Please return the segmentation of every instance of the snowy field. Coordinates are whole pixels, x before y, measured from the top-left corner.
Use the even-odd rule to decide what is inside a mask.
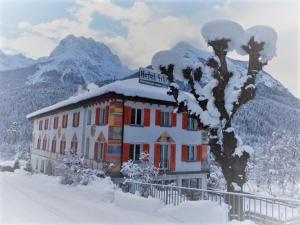
[[[221,207],[214,203],[206,201],[192,202],[186,202],[177,207],[171,206],[164,206],[158,199],[145,199],[135,195],[123,193],[113,185],[109,179],[102,179],[89,186],[66,186],[59,184],[59,178],[36,174],[30,175],[18,169],[15,173],[4,172],[0,173],[0,214],[0,224],[74,224],[114,224],[118,225],[125,224],[195,224],[215,225],[217,224],[240,225],[253,225],[251,221],[241,222],[227,222],[227,213],[225,207]]]

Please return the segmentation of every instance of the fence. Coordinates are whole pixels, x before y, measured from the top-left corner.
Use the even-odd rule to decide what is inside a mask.
[[[228,204],[229,210],[229,219],[234,219],[242,221],[246,219],[250,219],[258,224],[269,225],[300,225],[300,200],[272,198],[264,197],[249,194],[211,190],[181,187],[169,185],[154,184],[131,181],[125,181],[123,188],[124,192],[134,193],[139,192],[144,197],[150,196],[161,200],[166,204],[170,204],[177,205],[185,201],[208,200],[216,202],[221,205],[225,203]]]

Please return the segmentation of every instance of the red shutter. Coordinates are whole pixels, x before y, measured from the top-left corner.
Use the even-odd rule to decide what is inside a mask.
[[[208,146],[206,145],[202,145],[202,160],[205,160],[207,158],[208,150]]]
[[[172,119],[171,117],[172,127],[176,127],[177,125],[177,114],[176,113],[172,113]]]
[[[161,156],[160,151],[161,151],[160,146],[160,144],[155,144],[154,155],[154,166],[158,168],[160,167]]]
[[[129,159],[130,145],[131,144],[123,143],[123,163],[126,162],[124,163],[128,162]]]
[[[106,161],[107,149],[107,143],[104,143],[103,157],[103,161]]]
[[[182,115],[182,129],[187,129],[188,125],[188,116],[187,112],[183,112]]]
[[[108,124],[109,118],[109,106],[106,106],[106,110],[105,119],[105,124]]]
[[[201,145],[197,145],[197,161],[199,161],[203,160],[202,147]]]
[[[171,160],[170,169],[171,171],[175,171],[176,169],[176,144],[171,144]]]
[[[100,119],[99,121],[100,115],[100,108],[96,108],[95,120],[95,124],[98,125],[100,124]]]
[[[148,144],[143,144],[143,151],[148,154],[151,152],[149,152],[150,148],[150,145]]]
[[[73,113],[73,117],[72,126],[75,127],[75,121],[76,113]]]
[[[97,162],[98,158],[98,144],[99,143],[95,142],[94,149],[94,160],[96,160]]]
[[[126,125],[130,125],[131,123],[131,107],[127,106],[124,106],[124,124]]]
[[[161,124],[161,111],[160,110],[156,110],[156,114],[155,123],[156,126],[160,126]]]
[[[150,109],[146,108],[144,110],[144,125],[147,127],[151,126],[150,125]]]
[[[80,121],[80,112],[78,112],[77,124],[76,124],[78,128]]]
[[[188,146],[186,145],[182,145],[182,161],[187,161],[188,160],[187,157]]]

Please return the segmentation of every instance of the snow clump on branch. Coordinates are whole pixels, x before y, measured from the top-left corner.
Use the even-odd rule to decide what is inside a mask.
[[[277,35],[276,31],[272,28],[268,26],[258,25],[260,26],[255,26],[251,27],[246,30],[246,42],[247,44],[252,37],[253,37],[256,42],[260,43],[264,43],[264,46],[262,51],[260,52],[262,61],[265,62],[272,59],[272,58],[276,56],[276,49]]]
[[[241,44],[243,43],[244,37],[245,32],[242,26],[235,22],[227,20],[215,20],[205,24],[202,28],[202,35],[206,41],[208,43],[212,41],[223,40],[221,39],[226,39],[229,41],[228,44],[228,51],[232,51],[240,48]]]

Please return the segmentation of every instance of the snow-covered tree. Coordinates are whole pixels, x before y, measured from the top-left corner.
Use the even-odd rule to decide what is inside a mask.
[[[295,197],[296,195],[300,195],[299,185],[300,181],[300,169],[299,165],[300,157],[300,135],[283,132],[281,133],[273,133],[272,137],[265,145],[261,147],[260,154],[254,159],[255,166],[251,172],[250,176],[254,178],[257,184],[264,190],[264,186],[270,195],[287,195],[290,197]]]
[[[168,93],[173,96],[178,106],[178,112],[187,111],[191,117],[197,118],[198,124],[208,130],[209,134],[209,145],[215,160],[221,168],[222,172],[226,181],[227,191],[234,191],[235,183],[241,188],[246,181],[246,168],[252,149],[248,146],[244,145],[232,126],[232,121],[234,116],[240,107],[255,97],[255,82],[256,76],[262,69],[265,64],[275,56],[277,34],[272,28],[264,26],[255,26],[245,31],[239,24],[231,21],[217,20],[205,24],[202,28],[202,34],[207,43],[213,49],[215,56],[210,58],[205,62],[199,62],[195,63],[184,57],[180,57],[175,51],[162,51],[155,54],[152,59],[152,67],[167,76],[170,83],[170,88]],[[241,54],[249,56],[248,69],[248,73],[244,74],[234,71],[230,71],[230,64],[227,63],[227,52],[234,50]],[[176,81],[181,81],[189,86],[189,93],[185,93],[180,90]]]
[[[158,175],[159,173],[159,169],[155,167],[153,163],[150,161],[149,154],[144,152],[143,151],[140,155],[140,160],[137,162],[132,161],[134,160],[130,160],[122,165],[121,173],[123,174],[130,179],[133,180],[141,182],[149,183],[153,182]]]

